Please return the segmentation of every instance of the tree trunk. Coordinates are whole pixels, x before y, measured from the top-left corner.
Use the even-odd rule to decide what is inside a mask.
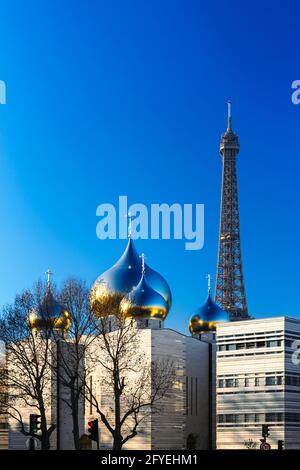
[[[79,406],[78,401],[78,396],[75,392],[73,388],[71,388],[71,399],[72,409],[73,433],[73,437],[75,450],[80,450],[80,439],[79,435],[78,410]]]
[[[41,417],[41,449],[44,450],[50,450],[50,443],[49,434],[47,428],[47,423],[44,405],[41,402],[39,408],[40,409]]]
[[[121,450],[122,448],[122,438],[121,434],[117,431],[117,433],[115,429],[113,444],[113,450]]]
[[[115,427],[113,437],[114,437],[113,442],[113,450],[121,450],[122,446],[121,424],[121,406],[120,402],[121,392],[119,388],[119,375],[117,371],[115,371],[114,376],[114,388],[115,410]]]

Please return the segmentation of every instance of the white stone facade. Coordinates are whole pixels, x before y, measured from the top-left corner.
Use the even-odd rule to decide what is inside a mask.
[[[170,392],[159,402],[157,411],[148,414],[146,419],[138,429],[138,434],[125,445],[125,449],[171,449],[183,450],[187,448],[187,441],[192,435],[196,449],[207,449],[209,444],[209,359],[209,347],[207,343],[195,338],[181,334],[173,330],[163,328],[156,322],[148,327],[139,329],[140,342],[145,358],[149,363],[167,359],[172,359],[176,370],[176,379]],[[53,433],[51,439],[51,449],[73,449],[71,409],[60,399],[58,408],[57,396],[67,398],[68,390],[64,390],[61,384],[57,387],[57,378],[53,375],[48,387],[47,412],[48,424],[59,424],[58,428]],[[27,437],[19,432],[19,425],[12,419],[9,419],[9,449],[25,449]],[[101,388],[104,371],[97,367],[92,375],[93,388],[101,399],[103,409],[111,403]],[[99,418],[87,400],[84,408],[82,403],[80,409],[80,434],[87,433],[87,423],[92,418]],[[99,419],[100,443],[100,448],[106,449],[111,448],[112,442],[110,434]],[[27,407],[23,403],[21,411],[26,427],[29,427],[29,413],[38,413],[35,408]],[[60,347],[64,349],[64,340],[60,340]],[[93,354],[100,353],[94,350]]]

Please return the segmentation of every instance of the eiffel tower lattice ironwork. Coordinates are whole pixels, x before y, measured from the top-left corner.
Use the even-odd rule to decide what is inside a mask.
[[[215,301],[224,309],[229,313],[229,317],[231,321],[249,319],[245,291],[242,264],[240,234],[237,181],[236,168],[236,157],[239,152],[239,147],[238,136],[232,131],[231,124],[231,104],[228,100],[228,124],[226,132],[221,138],[220,151],[222,158],[223,167],[222,176],[222,186],[219,233],[218,256],[215,292]]]

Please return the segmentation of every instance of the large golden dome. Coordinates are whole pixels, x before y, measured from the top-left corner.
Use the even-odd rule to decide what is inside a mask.
[[[120,311],[126,318],[144,318],[148,319],[153,318],[164,320],[168,313],[169,309],[166,301],[160,294],[151,287],[144,273],[143,272],[139,283],[131,292],[124,296],[120,304]]]
[[[142,262],[141,258],[135,248],[132,238],[129,237],[126,248],[120,259],[109,269],[99,276],[94,283],[91,290],[91,305],[96,316],[102,316],[110,314],[115,314],[123,297],[130,292],[137,286],[141,278]],[[168,283],[161,275],[145,264],[147,275],[147,282],[157,293],[161,295],[167,304],[169,310],[171,306],[172,298],[171,292]]]
[[[39,306],[31,312],[28,317],[28,321],[30,329],[35,330],[49,330],[62,331],[66,332],[70,329],[71,323],[71,315],[60,303],[56,301],[53,295],[50,285],[48,285],[47,291],[43,300]]]

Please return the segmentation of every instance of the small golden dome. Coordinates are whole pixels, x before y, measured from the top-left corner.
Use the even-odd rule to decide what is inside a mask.
[[[203,306],[199,308],[191,318],[189,322],[189,329],[191,334],[199,334],[208,332],[212,332],[216,331],[216,325],[220,322],[228,322],[228,313],[220,308],[212,299],[209,291],[206,301]]]
[[[145,319],[154,318],[164,320],[168,313],[168,307],[167,303],[163,297],[151,287],[143,273],[140,281],[136,287],[128,294],[123,298],[120,304],[120,311],[126,318],[147,318]]]
[[[51,329],[58,331],[63,331],[67,332],[70,328],[71,324],[71,316],[67,310],[60,304],[56,301],[49,286],[47,292],[41,304],[38,308],[33,310],[28,316],[28,322],[30,329],[34,330]]]

